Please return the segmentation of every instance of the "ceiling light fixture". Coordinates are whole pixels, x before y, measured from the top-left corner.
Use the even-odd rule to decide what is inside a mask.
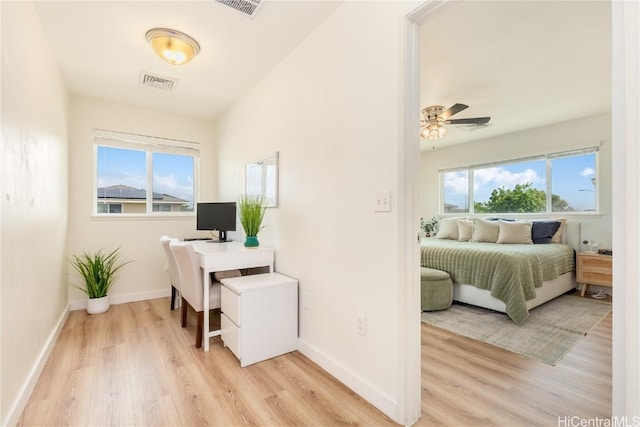
[[[445,120],[441,118],[441,116],[445,108],[441,106],[431,106],[423,109],[422,112],[424,119],[422,123],[420,135],[422,138],[432,140],[441,138],[447,135],[447,131],[444,126]]]
[[[422,128],[420,135],[422,138],[432,140],[441,138],[447,135],[447,131],[445,127],[438,123],[431,123],[426,126]]]
[[[200,47],[197,41],[188,35],[179,31],[165,28],[156,28],[149,30],[146,34],[146,39],[151,45],[155,52],[160,58],[173,65],[182,65],[188,63],[193,57],[199,53]]]

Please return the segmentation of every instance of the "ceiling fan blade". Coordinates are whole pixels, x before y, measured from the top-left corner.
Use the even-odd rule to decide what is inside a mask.
[[[463,104],[456,103],[443,112],[439,117],[445,120],[446,120],[453,115],[468,108],[468,106]]]
[[[452,125],[461,124],[484,124],[489,122],[490,118],[491,117],[480,117],[478,118],[474,118],[456,119],[446,120],[445,123],[448,124],[454,124]]]

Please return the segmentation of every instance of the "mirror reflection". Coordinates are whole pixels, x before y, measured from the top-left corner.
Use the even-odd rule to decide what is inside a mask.
[[[262,197],[264,207],[278,207],[278,152],[274,152],[260,159],[247,163],[246,168],[246,195],[253,196]]]

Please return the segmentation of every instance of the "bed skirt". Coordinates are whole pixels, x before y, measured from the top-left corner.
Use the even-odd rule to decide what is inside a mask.
[[[454,282],[453,300],[489,309],[500,312],[506,313],[506,306],[504,302],[492,296],[488,290],[480,289],[472,285],[464,284],[459,284]],[[536,298],[526,301],[527,310],[529,310],[563,294],[576,288],[575,274],[573,271],[564,274],[553,280],[543,282],[542,287],[536,288]]]

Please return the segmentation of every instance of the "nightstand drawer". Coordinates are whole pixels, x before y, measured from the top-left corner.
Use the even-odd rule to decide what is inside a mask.
[[[587,283],[597,285],[601,285],[611,287],[612,280],[612,276],[611,272],[603,271],[599,271],[588,269],[589,270],[579,269],[578,272],[577,282],[582,283]]]
[[[587,256],[581,254],[578,258],[578,267],[581,269],[599,269],[610,270],[612,267],[612,257],[608,256],[595,256],[585,255]]]

